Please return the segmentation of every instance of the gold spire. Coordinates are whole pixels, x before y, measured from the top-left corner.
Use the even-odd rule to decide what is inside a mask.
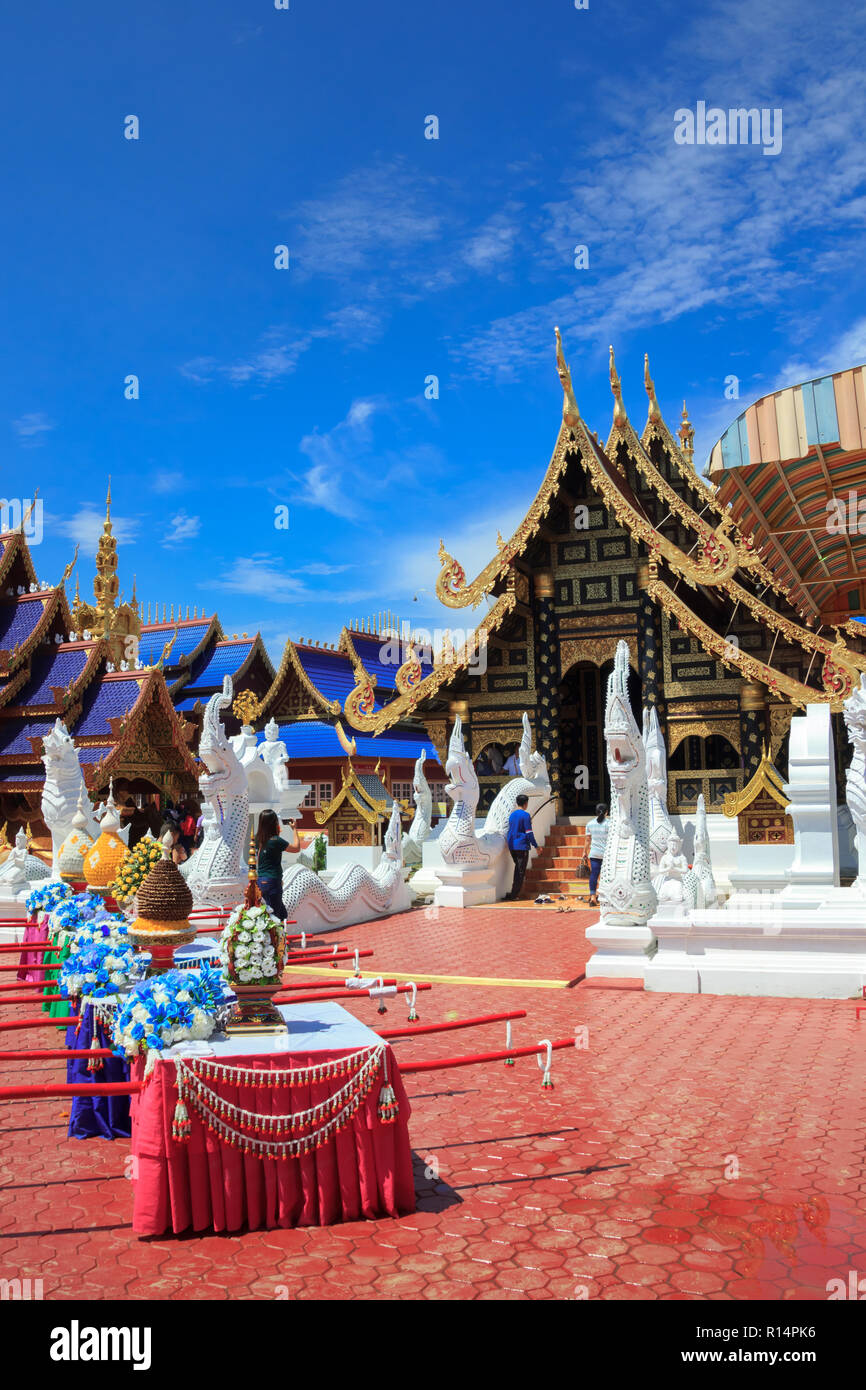
[[[576,424],[580,419],[580,413],[575,399],[569,367],[565,361],[559,328],[555,327],[557,369],[564,393],[563,420],[568,425]]]
[[[689,465],[693,467],[694,445],[694,429],[689,419],[685,400],[683,401],[682,420],[678,432],[678,436],[680,440],[681,450]]]
[[[609,349],[609,369],[611,389],[614,397],[614,405],[613,422],[615,427],[622,427],[628,421],[622,399],[621,382],[616,370],[614,351],[612,344]]]
[[[655,424],[661,420],[661,412],[657,401],[654,384],[650,374],[649,359],[648,354],[645,354],[645,366],[644,375],[645,387],[649,400],[648,421]]]

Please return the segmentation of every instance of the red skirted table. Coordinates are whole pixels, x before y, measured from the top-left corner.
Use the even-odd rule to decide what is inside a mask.
[[[132,1100],[132,1136],[134,1201],[133,1228],[137,1235],[323,1225],[412,1212],[415,1201],[408,1123],[410,1108],[391,1050],[377,1035],[334,1002],[285,1006],[281,1011],[290,1025],[286,1035],[237,1036],[204,1044],[179,1044],[157,1061],[142,1093]],[[143,1078],[144,1061],[133,1064],[133,1079]],[[396,1105],[388,1106],[390,1085]]]

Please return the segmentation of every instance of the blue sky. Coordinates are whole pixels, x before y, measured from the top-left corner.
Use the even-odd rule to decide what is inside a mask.
[[[614,342],[628,409],[639,428],[646,417],[641,361],[648,350],[661,405],[673,426],[686,396],[701,457],[749,400],[783,384],[866,359],[863,228],[866,217],[866,88],[859,67],[866,27],[863,10],[755,0],[693,5],[604,0],[523,3],[294,0],[285,12],[268,1],[61,5],[35,0],[2,16],[2,356],[0,420],[6,496],[43,495],[46,535],[35,556],[40,576],[56,580],[80,539],[82,588],[89,591],[107,477],[111,473],[126,596],[137,573],[139,598],[217,608],[228,631],[261,630],[275,656],[287,635],[335,639],[344,621],[386,608],[427,627],[446,625],[433,595],[439,536],[473,574],[525,512],[546,466],[557,432],[562,401],[553,358],[553,324],[560,323],[582,414],[603,437],[611,421],[606,346]],[[756,146],[678,146],[673,139],[675,110],[708,105],[782,108],[783,152],[768,158]],[[139,376],[140,400],[124,400],[124,378]],[[124,139],[124,117],[139,116],[140,140]],[[275,245],[289,246],[290,269],[274,269]],[[439,400],[423,399],[427,375],[440,377]],[[724,399],[725,377],[740,378],[740,400]],[[575,245],[589,246],[589,269],[574,269]],[[289,530],[274,529],[275,507],[289,507]],[[426,116],[439,117],[439,140],[424,139]]]

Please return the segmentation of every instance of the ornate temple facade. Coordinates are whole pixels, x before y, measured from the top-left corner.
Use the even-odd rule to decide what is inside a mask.
[[[641,705],[656,707],[669,753],[669,810],[693,813],[700,793],[712,812],[751,782],[766,749],[784,770],[790,720],[795,710],[812,701],[828,701],[835,715],[866,667],[866,630],[853,619],[828,631],[820,626],[821,613],[765,534],[737,522],[722,491],[698,475],[693,462],[693,431],[685,410],[675,438],[662,416],[647,360],[643,377],[649,411],[639,434],[629,419],[611,349],[612,422],[604,444],[582,419],[557,331],[557,367],[563,391],[563,415],[550,463],[522,522],[473,579],[441,544],[437,596],[446,607],[469,614],[485,603],[490,606],[459,649],[432,654],[406,639],[394,657],[394,632],[344,630],[335,649],[289,644],[264,709],[279,719],[283,737],[310,719],[371,740],[374,748],[395,737],[432,745],[444,767],[448,725],[459,712],[473,759],[492,746],[507,747],[519,741],[521,712],[528,709],[562,814],[588,814],[605,794],[603,726],[605,686],[618,640],[626,640],[631,654],[630,696],[639,724]],[[503,780],[482,776],[480,810],[488,808]],[[866,443],[866,394],[860,416]]]

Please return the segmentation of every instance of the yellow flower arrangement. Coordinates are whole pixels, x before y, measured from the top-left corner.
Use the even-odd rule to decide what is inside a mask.
[[[150,836],[145,836],[131,849],[127,849],[121,862],[116,879],[110,887],[110,891],[118,902],[128,901],[134,896],[151,870],[162,857],[162,848],[158,841]]]

